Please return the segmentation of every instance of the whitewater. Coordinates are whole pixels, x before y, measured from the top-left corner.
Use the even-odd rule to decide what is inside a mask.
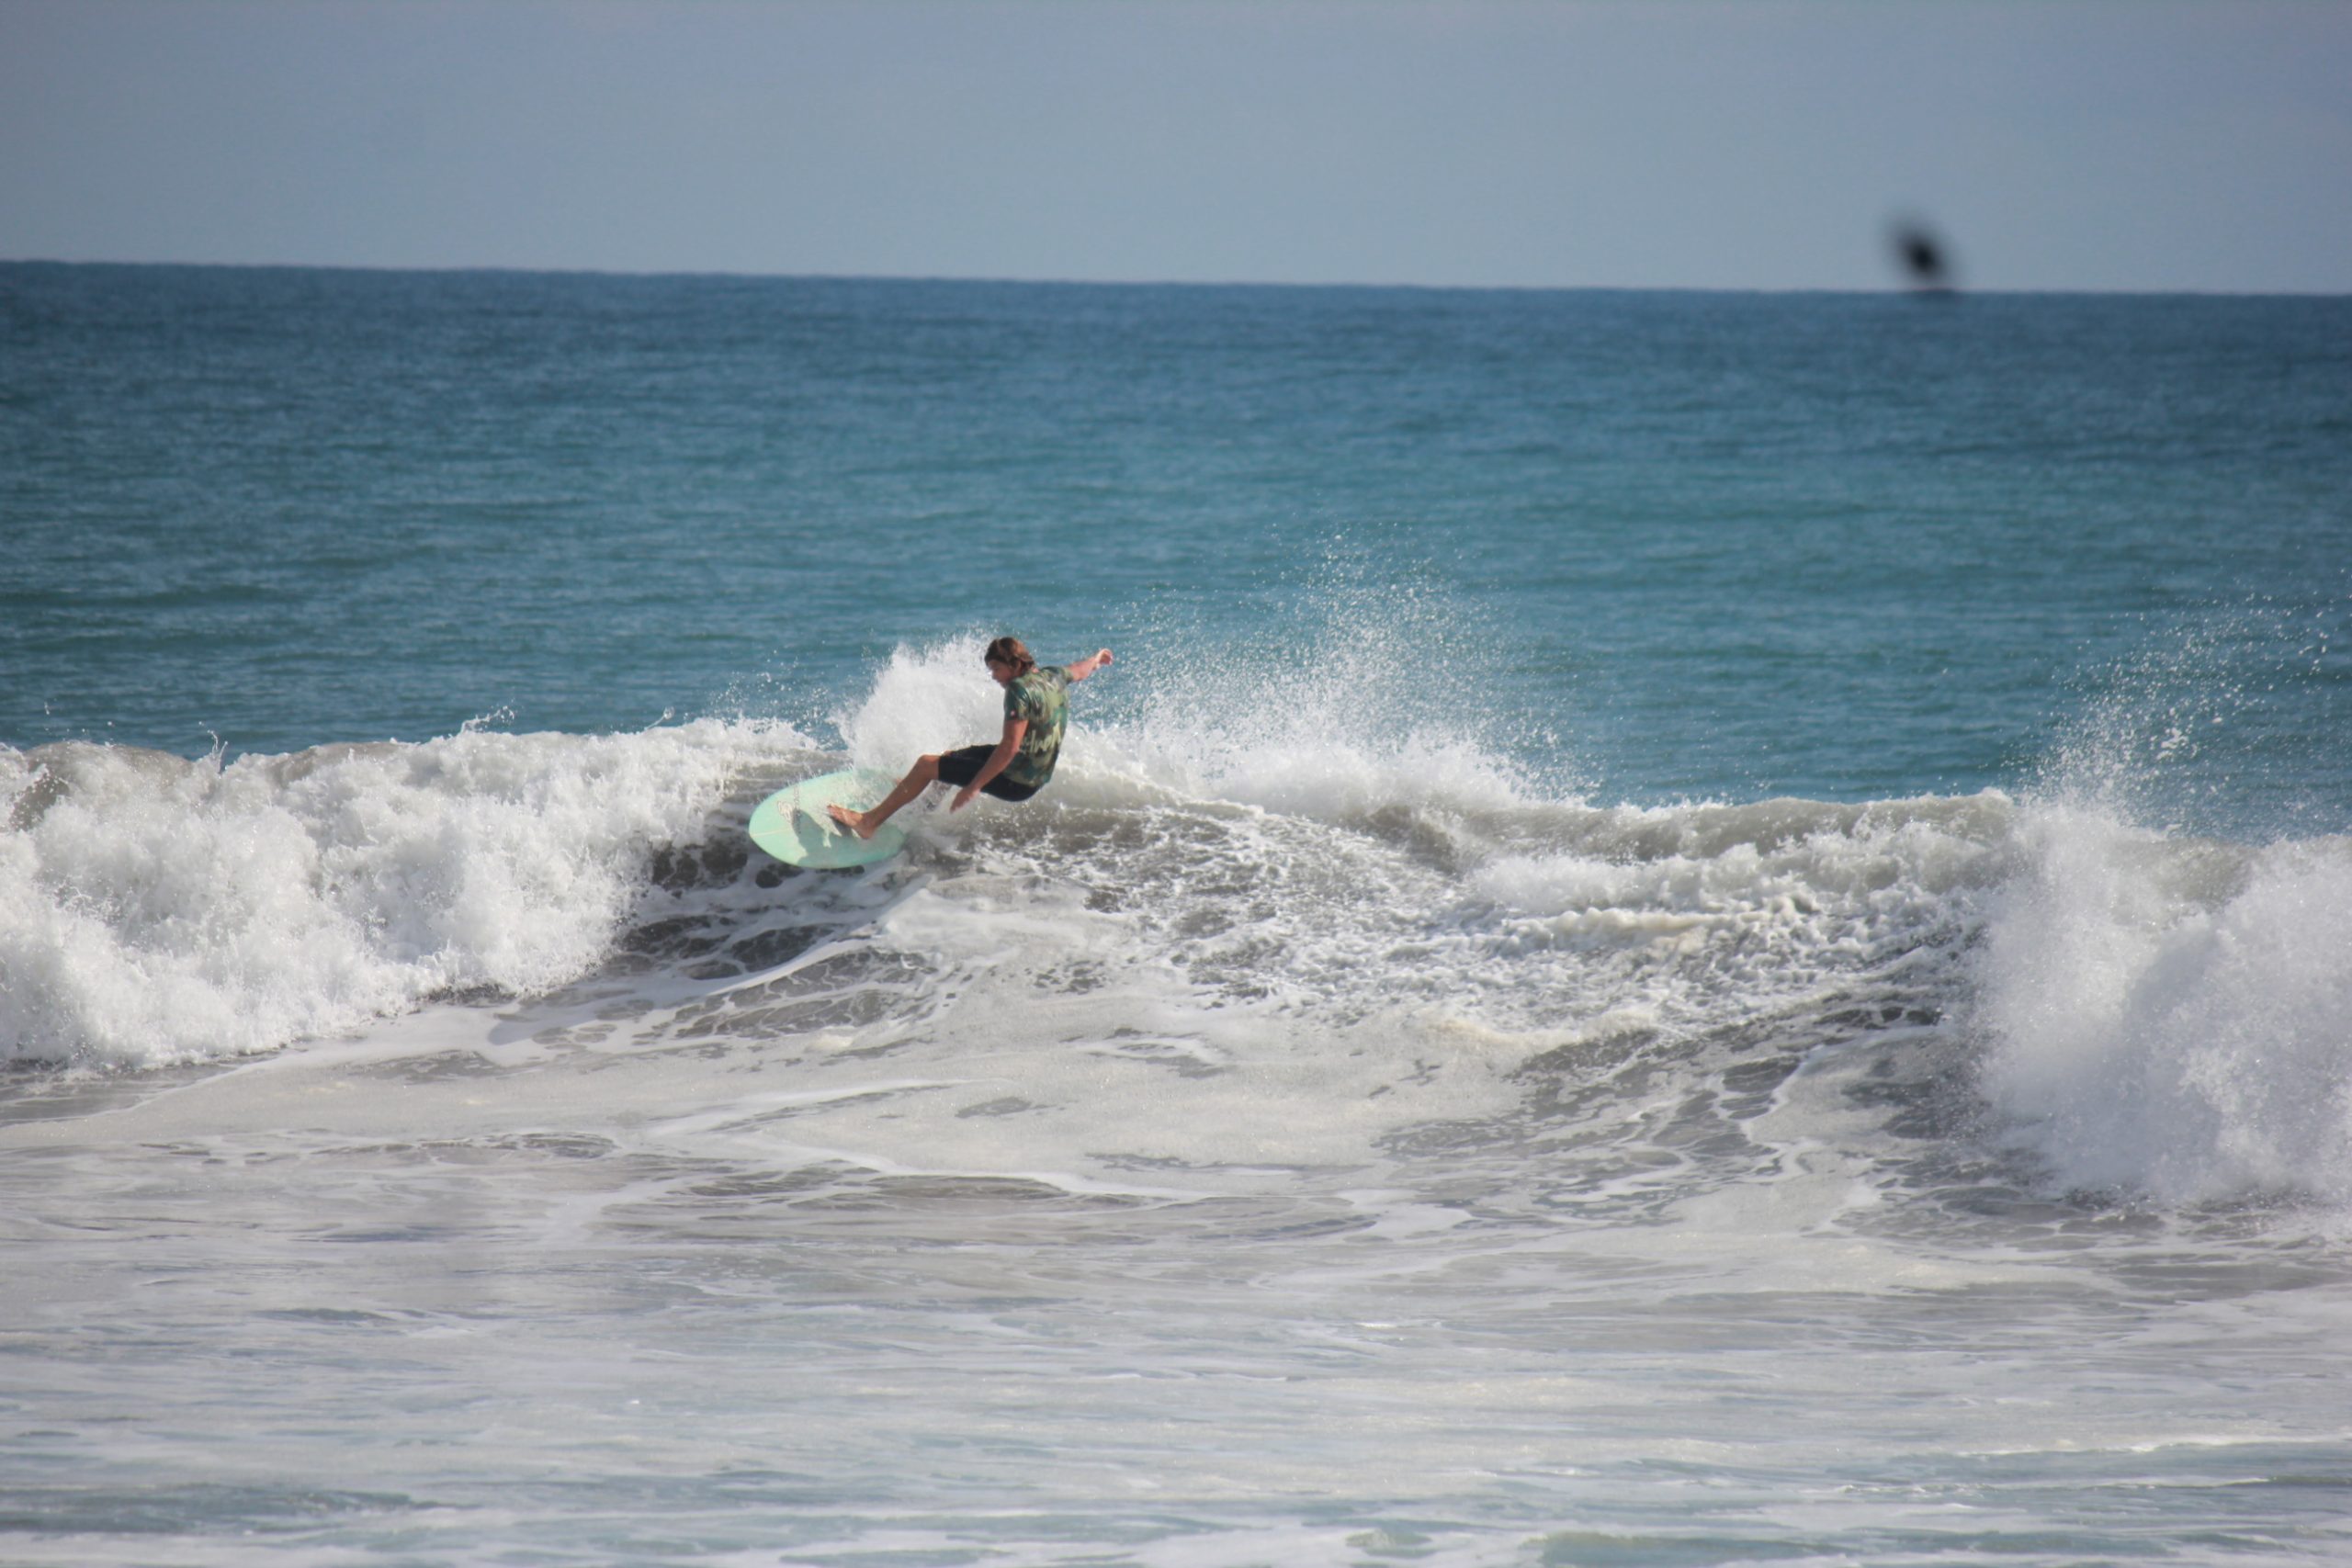
[[[2188,1201],[2264,1194],[2352,1198],[2352,1080],[2338,1059],[2352,1013],[2352,844],[2335,837],[2251,847],[2145,830],[2071,795],[1611,808],[1533,793],[1509,764],[1442,733],[1373,756],[1348,740],[1363,694],[1329,689],[1292,710],[1334,731],[1213,739],[1175,718],[1080,732],[1051,804],[958,820],[937,807],[905,861],[857,877],[792,872],[749,847],[748,809],[769,791],[844,764],[897,772],[933,736],[990,728],[974,638],[897,656],[842,726],[852,744],[834,753],[783,722],[709,720],[603,738],[467,731],[423,744],[381,743],[224,761],[67,743],[10,758],[5,1037],[19,1061],[142,1068],[221,1062],[488,995],[560,1010],[577,992],[639,998],[661,1020],[619,1030],[648,1048],[673,1030],[664,987],[710,988],[694,1012],[706,1024],[755,995],[763,1019],[807,968],[890,971],[808,1011],[857,1024],[810,1034],[829,1049],[895,1048],[925,1038],[967,1057],[1038,1043],[1043,1056],[1166,1058],[1222,1080],[1255,1036],[1267,1061],[1327,1055],[1345,1102],[1442,1067],[1457,1087],[1408,1096],[1410,1118],[1505,1117],[1532,1063],[1608,1068],[1745,1049],[1775,1030],[1802,1043],[1891,1032],[1936,1074],[1981,1089],[2069,1180]],[[1169,1144],[1300,1117],[1304,1085],[1252,1115],[1247,1082],[1156,1086]],[[1290,1136],[1365,1153],[1385,1116],[1370,1130],[1305,1119]],[[1187,684],[1188,712],[1216,709],[1222,694]]]

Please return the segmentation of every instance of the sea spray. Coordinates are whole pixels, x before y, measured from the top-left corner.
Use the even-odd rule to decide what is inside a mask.
[[[2339,603],[2298,615],[2261,604],[2191,616],[2101,675],[2032,791],[2018,831],[2022,870],[1991,902],[1986,939],[1976,956],[1974,1022],[1987,1043],[1980,1084],[2011,1137],[2062,1184],[2172,1203],[2301,1197],[2340,1208],[2352,1199],[2352,838],[2286,835],[2313,813],[2268,777],[2312,778],[2313,750],[2341,739],[2307,723],[2345,695],[2324,627]]]
[[[1229,803],[1329,821],[1420,807],[1506,808],[1540,786],[1514,752],[1513,716],[1487,692],[1464,624],[1441,594],[1402,592],[1382,597],[1321,587],[1288,603],[1280,635],[1256,642],[1203,643],[1190,634],[1162,630],[1074,693],[1066,756],[1092,789]],[[860,694],[826,716],[856,765],[899,773],[920,754],[996,739],[1001,728],[1001,699],[980,664],[987,635],[977,631],[896,649]],[[1047,663],[1092,650],[1039,649]],[[1067,796],[1068,776],[1057,775],[1057,797]]]
[[[899,646],[876,671],[862,694],[844,703],[827,716],[844,742],[850,765],[899,775],[922,755],[998,739],[1002,728],[1002,694],[989,676],[981,657],[988,638],[975,634],[922,644]]]
[[[1385,810],[1478,806],[1493,808],[1562,794],[1566,765],[1555,735],[1537,731],[1496,689],[1491,667],[1496,641],[1482,612],[1461,596],[1424,582],[1366,581],[1366,567],[1339,542],[1331,543],[1309,573],[1270,600],[1267,623],[1254,637],[1217,637],[1193,632],[1172,637],[1166,674],[1144,687],[1118,739],[1149,776],[1190,793],[1330,820]]]

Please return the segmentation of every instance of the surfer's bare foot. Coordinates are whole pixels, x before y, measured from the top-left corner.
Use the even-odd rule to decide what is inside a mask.
[[[865,814],[854,811],[841,804],[833,804],[828,807],[829,815],[844,829],[863,840],[869,840],[873,835],[874,829],[865,825]]]

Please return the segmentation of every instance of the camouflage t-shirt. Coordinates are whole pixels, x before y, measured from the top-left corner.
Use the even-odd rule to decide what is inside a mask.
[[[1064,735],[1069,675],[1067,667],[1039,667],[1013,681],[1006,689],[1004,713],[1007,719],[1026,719],[1028,727],[1015,754],[1000,775],[1011,783],[1036,787],[1047,783],[1055,768]]]

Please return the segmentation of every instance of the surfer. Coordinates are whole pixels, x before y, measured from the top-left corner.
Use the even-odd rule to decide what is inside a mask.
[[[984,742],[920,758],[885,799],[863,813],[836,803],[828,809],[842,829],[867,840],[899,810],[937,781],[961,785],[949,808],[959,811],[981,792],[1010,801],[1023,801],[1037,793],[1052,776],[1064,734],[1068,687],[1114,661],[1108,648],[1066,666],[1039,666],[1021,640],[1006,635],[989,643],[983,656],[993,680],[1005,690],[1003,732],[993,747]]]

